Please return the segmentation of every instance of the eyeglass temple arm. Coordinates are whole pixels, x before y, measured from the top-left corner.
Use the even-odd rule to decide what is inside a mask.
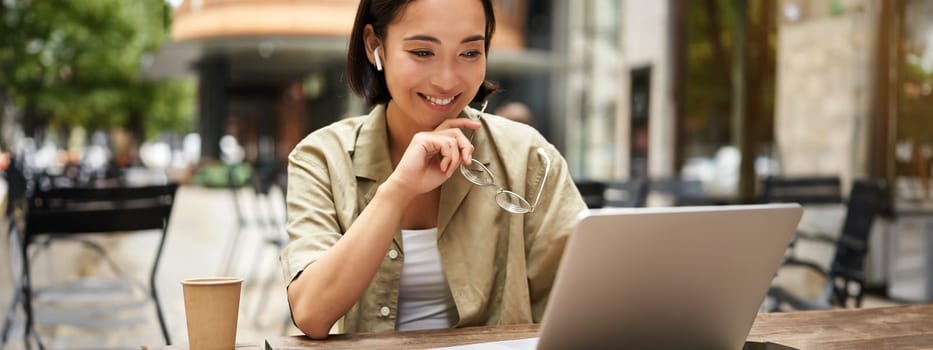
[[[536,208],[542,192],[547,180],[550,170],[551,164],[551,160],[546,152],[543,147],[537,147],[537,153],[544,158],[545,162],[545,171],[543,179],[539,185],[539,189],[535,198],[535,202],[532,205],[532,212]]]

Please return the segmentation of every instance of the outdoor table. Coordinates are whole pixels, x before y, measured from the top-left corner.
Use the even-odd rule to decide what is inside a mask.
[[[770,342],[800,349],[933,349],[933,304],[859,309],[840,309],[824,311],[806,311],[758,314],[746,340],[757,342]],[[333,335],[326,340],[313,340],[304,336],[271,337],[261,342],[239,344],[236,349],[424,349],[495,341],[524,339],[538,336],[540,324],[519,324],[514,325],[474,327],[432,330]],[[172,346],[167,349],[185,349],[185,346]]]

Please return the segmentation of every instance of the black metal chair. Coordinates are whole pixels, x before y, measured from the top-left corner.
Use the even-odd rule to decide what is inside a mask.
[[[284,245],[284,237],[278,233],[284,226],[284,217],[280,217],[274,208],[276,204],[270,198],[270,192],[273,187],[280,187],[284,194],[284,172],[255,167],[250,170],[248,180],[239,180],[235,174],[237,166],[228,166],[228,177],[227,186],[231,193],[234,212],[237,220],[234,231],[227,246],[222,267],[221,275],[232,275],[234,271],[234,258],[238,253],[243,231],[250,227],[260,230],[263,235],[263,242],[281,249]],[[252,198],[248,199],[242,198],[242,190],[248,186],[252,191]],[[251,203],[253,208],[244,212],[243,207],[247,203]],[[245,213],[249,212],[249,216]]]
[[[21,232],[22,224],[21,216],[26,206],[27,193],[31,193],[32,184],[28,179],[28,169],[24,164],[24,160],[22,156],[11,157],[11,162],[3,175],[7,183],[7,202],[6,213],[10,263],[9,267],[14,281],[14,292],[4,319],[4,323],[0,337],[0,348],[4,348],[13,325],[16,320],[17,308],[21,301],[21,296],[18,292],[20,278],[16,275],[22,270],[18,268],[22,260],[19,256],[19,250],[21,239],[16,232]]]
[[[25,215],[25,223],[21,238],[22,273],[20,287],[25,319],[24,341],[28,347],[30,334],[34,335],[40,348],[45,348],[35,328],[36,316],[33,303],[36,296],[30,269],[35,252],[57,240],[66,239],[77,241],[95,250],[107,259],[118,274],[128,278],[99,246],[84,239],[85,234],[134,233],[138,231],[159,231],[159,241],[150,273],[148,290],[139,282],[133,283],[152,299],[166,344],[171,344],[169,335],[156,290],[155,280],[165,240],[169,220],[178,184],[138,187],[90,188],[54,188],[47,191],[37,191],[29,197]],[[97,317],[106,316],[109,311],[117,312],[132,305],[116,305],[111,304],[107,309],[98,309],[91,313],[72,312],[68,317],[93,315]],[[148,300],[133,302],[133,305],[145,305]],[[93,323],[89,319],[85,325]]]
[[[806,208],[811,208],[831,206],[842,206],[843,202],[840,177],[834,176],[769,176],[761,180],[761,190],[759,198],[759,203],[797,203]],[[789,245],[788,256],[793,256],[793,251],[797,245],[798,237],[813,241],[820,241],[831,244],[835,243],[835,238],[822,234],[798,230]]]
[[[574,182],[588,208],[593,209],[605,207],[605,194],[607,186],[605,182],[590,180],[583,180]]]
[[[237,254],[242,234],[248,224],[240,205],[240,189],[250,184],[250,182],[239,179],[237,173],[238,170],[237,165],[226,165],[227,177],[226,185],[232,196],[232,202],[236,220],[236,224],[231,237],[228,242],[221,266],[222,270],[218,274],[227,276],[232,275],[233,271],[234,256]]]
[[[588,208],[593,209],[607,207],[645,207],[649,188],[648,180],[643,178],[637,178],[625,181],[607,181],[585,180],[576,181],[575,184],[584,200]]]
[[[783,303],[789,304],[792,308],[805,310],[830,308],[834,306],[848,307],[850,299],[854,301],[854,307],[861,307],[864,294],[865,276],[864,262],[868,249],[869,238],[875,215],[879,212],[884,184],[878,181],[856,181],[852,187],[846,208],[845,220],[840,237],[832,242],[835,246],[835,252],[828,271],[824,270],[819,264],[789,256],[785,261],[784,266],[802,266],[825,276],[827,282],[817,300],[809,300],[799,297],[779,286],[772,286],[767,294],[775,300],[775,310]],[[826,242],[825,238],[816,238],[816,242]],[[801,234],[800,239],[814,239]]]
[[[671,197],[675,206],[690,206],[719,204],[710,200],[703,188],[701,180],[685,179],[678,177],[662,177],[651,179],[649,185],[649,190],[666,195]]]
[[[775,203],[784,202],[805,205],[838,204],[842,203],[842,193],[840,179],[835,176],[769,176],[761,180],[761,193],[759,199],[761,203]]]
[[[607,183],[605,193],[605,205],[608,207],[645,207],[646,205],[649,188],[649,184],[646,178],[636,178],[625,181],[616,181]]]
[[[252,265],[248,274],[247,281],[251,283],[258,283],[260,275],[264,262],[270,264],[272,276],[278,278],[278,257],[289,241],[285,229],[286,216],[284,212],[279,212],[275,209],[280,206],[285,209],[285,199],[287,188],[287,174],[284,170],[267,167],[257,167],[253,169],[251,180],[254,194],[253,204],[254,204],[253,220],[260,232],[262,243],[255,252]],[[260,293],[257,297],[253,313],[256,327],[263,327],[258,316],[265,310],[269,291],[276,288],[277,283],[262,282]],[[271,195],[271,189],[278,186],[282,193],[282,202],[274,201]],[[283,334],[291,322],[290,314],[284,318]],[[263,259],[269,250],[273,253],[273,259]]]

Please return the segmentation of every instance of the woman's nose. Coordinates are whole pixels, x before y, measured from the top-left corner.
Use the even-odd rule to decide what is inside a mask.
[[[443,92],[450,92],[456,88],[459,79],[457,73],[456,63],[445,63],[440,65],[438,69],[434,73],[431,80],[432,85],[433,85]]]

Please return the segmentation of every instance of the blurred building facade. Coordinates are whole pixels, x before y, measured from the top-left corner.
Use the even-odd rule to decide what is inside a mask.
[[[933,128],[928,116],[933,114],[933,3],[922,0],[875,1],[869,0],[717,0],[698,2],[676,0],[655,2],[592,0],[567,4],[564,87],[567,150],[575,176],[600,179],[624,179],[635,177],[697,176],[689,168],[695,159],[735,154],[726,166],[714,163],[713,181],[732,178],[724,192],[745,201],[753,200],[757,178],[768,174],[840,176],[846,184],[857,178],[882,178],[895,185],[901,177],[929,178]],[[717,84],[699,81],[705,77]]]
[[[929,117],[933,111],[933,98],[930,87],[933,82],[933,3],[921,0],[874,1],[868,0],[785,0],[780,2],[775,117],[775,139],[784,174],[794,175],[809,174],[840,175],[846,183],[859,178],[884,179],[893,186],[906,179],[919,179],[928,183],[933,135],[933,124]],[[929,195],[930,189],[926,188],[893,188],[898,196]]]
[[[310,0],[296,1],[274,0],[194,0],[182,2],[175,10],[172,26],[172,42],[160,48],[146,72],[151,79],[192,75],[199,80],[198,131],[201,135],[203,159],[220,159],[219,139],[225,134],[234,135],[245,147],[247,161],[264,166],[281,166],[292,147],[309,132],[346,116],[365,114],[369,109],[350,90],[344,77],[346,48],[358,0]],[[551,74],[557,64],[550,51],[552,22],[550,2],[543,4],[521,0],[495,1],[498,23],[489,60],[489,79],[500,82],[505,90],[490,101],[490,111],[504,103],[519,101],[526,103],[543,132],[548,133],[553,105],[550,98]]]
[[[880,21],[881,1],[856,1],[840,2],[834,7],[831,1],[788,1],[781,2],[778,45],[775,135],[784,173],[792,175],[841,175],[845,181],[869,176],[868,155],[871,149],[883,147],[884,139],[872,140],[871,132],[874,115],[872,111],[874,87],[880,83],[875,74],[878,32]]]
[[[498,24],[490,53],[488,79],[501,83],[503,92],[491,96],[489,110],[514,102],[526,104],[534,126],[565,153],[575,178],[604,180],[696,176],[695,163],[715,159],[701,178],[723,182],[723,192],[749,200],[754,194],[758,176],[770,173],[793,175],[839,175],[846,181],[862,177],[886,178],[923,173],[933,142],[933,123],[929,122],[931,79],[933,48],[931,3],[923,0],[762,0],[656,1],[610,0],[560,1],[495,0]],[[304,135],[341,117],[366,113],[368,109],[348,88],[344,76],[347,40],[358,0],[252,1],[199,0],[183,2],[174,12],[173,41],[160,49],[146,73],[153,78],[193,74],[199,78],[199,127],[203,157],[218,159],[217,141],[225,133],[233,134],[246,146],[248,159],[255,163],[278,163]]]
[[[566,101],[563,117],[566,121],[566,149],[573,173],[579,177],[594,179],[626,179],[634,177],[668,176],[674,173],[672,158],[675,138],[671,74],[671,3],[666,1],[633,1],[591,0],[567,2],[565,36],[565,66],[562,96]]]

